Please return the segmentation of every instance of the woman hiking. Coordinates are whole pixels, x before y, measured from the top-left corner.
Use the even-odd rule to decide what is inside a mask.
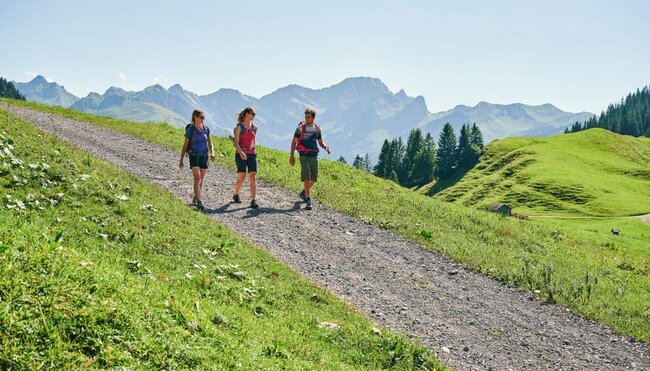
[[[257,161],[255,146],[255,140],[257,127],[253,122],[256,113],[252,107],[247,107],[237,115],[237,124],[234,130],[235,161],[237,168],[238,177],[234,187],[233,201],[236,203],[241,203],[241,199],[239,193],[245,179],[247,170],[250,178],[250,190],[251,198],[250,207],[255,209],[259,207],[256,201],[256,183]]]
[[[215,160],[213,147],[210,136],[210,130],[204,123],[205,114],[199,110],[194,110],[191,119],[191,123],[186,126],[185,136],[180,159],[179,167],[183,170],[185,153],[189,154],[189,160],[194,182],[193,188],[194,194],[192,202],[193,206],[200,210],[204,210],[204,206],[201,200],[201,192],[204,178],[208,168],[208,154],[211,161]]]

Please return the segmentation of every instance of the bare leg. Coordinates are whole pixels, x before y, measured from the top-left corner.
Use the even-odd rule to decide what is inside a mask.
[[[310,180],[306,180],[304,183],[304,188],[306,197],[309,198],[310,198],[310,191],[312,187],[315,182]]]
[[[234,194],[238,195],[245,179],[246,173],[242,172],[241,172],[239,173],[238,174],[238,178],[235,185]]]
[[[204,178],[206,174],[207,170],[208,169],[200,169],[200,189],[202,190]]]
[[[250,190],[252,199],[253,201],[256,197],[256,172],[251,172],[249,173],[250,181]]]
[[[197,166],[191,168],[192,173],[194,182],[193,188],[194,192],[194,196],[198,202],[199,199],[200,201],[201,195],[201,181],[202,183],[200,168]]]

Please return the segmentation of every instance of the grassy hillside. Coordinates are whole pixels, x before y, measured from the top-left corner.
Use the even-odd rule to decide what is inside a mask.
[[[262,251],[165,192],[34,129],[31,125],[0,110],[0,278],[0,369],[77,369],[102,368],[205,369],[217,367],[227,369],[373,369],[378,368],[415,369],[439,367],[425,348],[387,331],[373,331],[373,324],[332,295],[305,280]],[[338,329],[328,328],[328,322],[338,324]]]
[[[353,216],[442,252],[471,268],[488,274],[504,282],[530,290],[540,290],[541,296],[551,302],[557,302],[588,317],[608,323],[619,331],[646,341],[650,339],[650,263],[647,243],[636,240],[616,240],[573,229],[542,225],[529,221],[504,218],[481,211],[448,203],[410,191],[395,184],[336,162],[322,161],[320,180],[314,191],[315,198]],[[138,124],[89,115],[70,110],[27,103],[15,103],[108,127],[180,151],[183,133],[166,125]],[[296,192],[300,191],[299,169],[288,167],[288,153],[260,147],[259,152],[259,176]],[[234,165],[232,144],[226,138],[215,138],[219,163],[232,169]]]
[[[494,203],[501,202],[509,204],[515,212],[536,215],[575,215],[622,216],[650,213],[650,138],[636,138],[620,135],[601,129],[592,129],[587,131],[544,138],[509,138],[495,141],[486,147],[486,152],[477,166],[465,175],[459,182],[434,195],[439,199],[477,208],[485,208]]]
[[[119,107],[110,107],[92,112],[93,114],[111,117],[116,117],[120,119],[141,122],[160,122],[164,121],[169,123],[176,127],[184,127],[189,120],[181,117],[177,114],[169,110],[155,104],[146,102],[134,102],[132,103],[126,103]]]

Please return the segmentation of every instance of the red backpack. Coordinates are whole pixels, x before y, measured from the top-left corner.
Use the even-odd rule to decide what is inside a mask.
[[[314,153],[318,154],[319,150],[317,145],[317,149],[309,149],[305,147],[302,143],[302,139],[306,132],[306,127],[307,125],[305,121],[301,121],[298,125],[299,128],[301,128],[301,133],[298,139],[298,143],[296,147],[299,153]],[[319,136],[321,133],[320,128],[317,124],[313,123],[316,129],[316,132]]]

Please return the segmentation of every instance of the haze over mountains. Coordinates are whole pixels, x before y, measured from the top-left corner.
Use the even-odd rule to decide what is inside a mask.
[[[477,123],[483,132],[486,143],[492,140],[509,136],[541,136],[561,133],[567,125],[588,119],[594,115],[588,112],[574,113],[564,112],[550,104],[535,106],[520,104],[499,105],[482,102],[474,107],[459,105],[448,111],[436,113],[429,113],[423,96],[409,97],[403,89],[394,94],[378,78],[362,77],[348,78],[330,87],[319,89],[312,89],[296,85],[286,86],[260,98],[245,95],[237,90],[222,88],[210,94],[199,95],[183,89],[178,83],[167,89],[157,84],[135,92],[112,87],[102,94],[92,93],[80,99],[69,93],[61,85],[47,82],[41,75],[27,83],[15,83],[18,89],[28,100],[67,107],[95,114],[137,121],[164,121],[178,127],[186,125],[194,108],[205,110],[207,124],[219,135],[230,133],[234,127],[235,115],[246,106],[254,106],[258,112],[256,122],[260,127],[258,143],[274,148],[288,150],[294,129],[303,118],[304,107],[311,106],[318,112],[317,121],[323,130],[325,140],[334,150],[332,157],[344,156],[350,163],[357,154],[368,153],[374,163],[384,140],[400,136],[405,137],[412,128],[419,127],[437,137],[444,124],[449,121],[457,130],[463,123]]]

